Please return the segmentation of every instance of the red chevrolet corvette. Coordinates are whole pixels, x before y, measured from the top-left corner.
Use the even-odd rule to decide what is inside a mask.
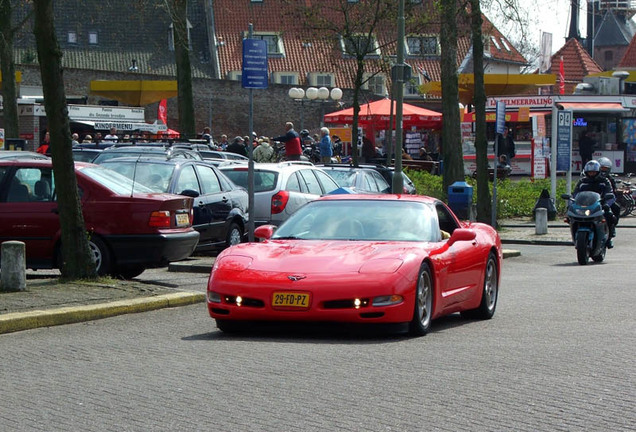
[[[221,331],[233,331],[251,321],[285,321],[375,323],[407,323],[411,335],[423,335],[428,332],[433,318],[457,312],[470,318],[488,319],[495,315],[502,257],[501,243],[497,231],[485,224],[460,221],[443,202],[430,197],[409,195],[334,195],[324,197],[302,207],[278,228],[268,225],[259,227],[254,234],[263,242],[239,244],[224,251],[217,257],[208,282],[207,303],[209,313]]]

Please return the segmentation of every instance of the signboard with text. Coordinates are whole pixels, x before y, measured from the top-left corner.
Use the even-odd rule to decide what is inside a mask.
[[[573,114],[571,110],[558,111],[557,118],[557,148],[556,152],[557,162],[557,171],[569,171],[571,168],[571,158],[572,136],[572,122]]]
[[[268,86],[268,73],[267,50],[267,42],[259,39],[243,39],[242,88],[255,89],[266,89]]]

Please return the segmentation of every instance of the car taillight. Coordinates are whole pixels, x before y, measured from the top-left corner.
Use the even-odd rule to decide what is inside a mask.
[[[193,224],[194,215],[193,208],[190,208],[189,213],[189,218],[191,227]]]
[[[157,227],[168,228],[171,226],[171,218],[170,211],[165,210],[161,211],[156,211],[152,212],[150,218],[149,222],[149,226],[153,227]]]
[[[288,202],[289,198],[289,193],[286,191],[280,191],[272,196],[271,203],[271,214],[277,214],[283,212]]]

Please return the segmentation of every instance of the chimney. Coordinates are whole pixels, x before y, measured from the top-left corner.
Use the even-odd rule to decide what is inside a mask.
[[[571,0],[571,15],[570,26],[568,35],[567,40],[574,38],[578,40],[581,39],[579,31],[578,13],[579,9],[579,0]]]

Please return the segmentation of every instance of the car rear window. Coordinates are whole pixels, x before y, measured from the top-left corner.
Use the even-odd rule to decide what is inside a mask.
[[[278,180],[278,172],[269,171],[255,170],[254,173],[254,192],[262,192],[275,190]],[[224,170],[222,171],[233,183],[246,189],[248,189],[248,170],[246,169],[240,169]]]
[[[138,182],[134,182],[127,177],[115,171],[99,166],[92,166],[90,167],[82,167],[81,172],[86,176],[115,193],[119,195],[129,195],[134,192],[147,193],[152,193],[153,191],[149,188]]]

